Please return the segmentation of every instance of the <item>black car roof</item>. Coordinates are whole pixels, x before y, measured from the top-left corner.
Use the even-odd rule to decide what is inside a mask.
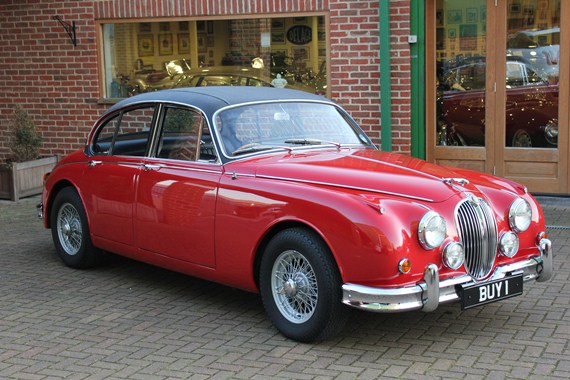
[[[140,103],[155,102],[167,102],[193,106],[203,110],[210,118],[213,113],[219,109],[229,105],[234,105],[252,102],[267,101],[277,101],[281,100],[286,101],[296,100],[305,101],[317,101],[334,103],[323,96],[312,94],[297,90],[279,88],[267,87],[229,86],[212,86],[210,87],[202,87],[182,88],[158,91],[145,93],[122,100],[110,108],[107,113],[115,111],[117,109]]]

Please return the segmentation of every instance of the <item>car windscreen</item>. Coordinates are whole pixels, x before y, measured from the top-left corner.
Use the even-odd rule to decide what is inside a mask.
[[[223,110],[217,116],[215,122],[223,149],[227,156],[236,156],[253,152],[278,148],[290,149],[300,146],[348,145],[367,146],[372,145],[366,136],[355,126],[351,120],[336,107],[330,104],[306,102],[279,102],[275,103],[250,104]]]

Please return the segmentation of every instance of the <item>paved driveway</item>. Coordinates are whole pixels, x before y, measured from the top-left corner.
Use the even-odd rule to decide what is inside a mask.
[[[549,223],[558,227],[548,231],[554,243],[556,271],[554,279],[547,283],[527,283],[523,296],[463,312],[455,305],[447,305],[432,313],[414,312],[388,315],[354,312],[345,331],[334,340],[316,344],[301,344],[283,338],[268,322],[258,296],[152,267],[115,256],[98,269],[78,271],[63,266],[53,247],[49,230],[44,230],[35,214],[36,197],[18,203],[0,202],[0,379],[202,379],[283,379],[470,378],[570,379],[570,229],[559,228],[570,225],[570,204],[543,202]]]

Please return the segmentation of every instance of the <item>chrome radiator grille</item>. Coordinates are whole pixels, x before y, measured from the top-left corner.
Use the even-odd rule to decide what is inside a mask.
[[[456,218],[459,231],[459,235],[465,251],[465,266],[467,273],[475,279],[483,279],[489,274],[493,266],[497,251],[498,238],[497,227],[491,208],[486,202],[474,196],[470,196],[468,200],[466,200],[459,205],[456,212]]]

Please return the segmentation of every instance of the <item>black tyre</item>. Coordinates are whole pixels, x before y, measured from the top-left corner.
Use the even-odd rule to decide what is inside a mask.
[[[97,264],[100,258],[100,252],[92,245],[85,211],[81,200],[77,192],[72,188],[68,187],[63,189],[56,195],[51,209],[50,220],[53,241],[57,251],[64,263],[68,266],[74,268],[83,269],[91,267]]]
[[[263,303],[269,317],[278,330],[287,337],[302,342],[320,341],[331,337],[343,329],[348,317],[348,308],[342,304],[342,282],[335,262],[328,248],[316,233],[297,227],[279,232],[269,243],[262,258],[260,268],[260,290]]]

